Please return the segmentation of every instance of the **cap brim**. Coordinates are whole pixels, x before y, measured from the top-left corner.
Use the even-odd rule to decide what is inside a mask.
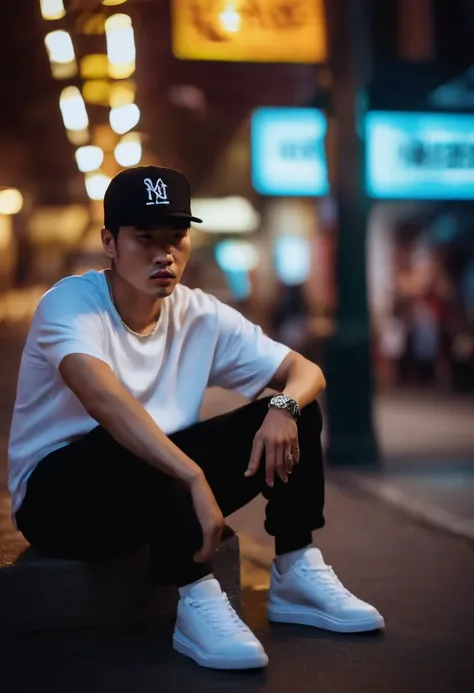
[[[178,219],[188,221],[186,222],[202,223],[202,219],[185,212],[168,212],[157,215],[155,214],[144,214],[139,218],[128,218],[117,219],[116,221],[108,220],[112,223],[118,226],[132,226],[136,228],[143,227],[149,227],[155,225],[162,225],[169,221]]]
[[[176,212],[171,212],[164,215],[164,219],[168,218],[181,219],[185,219],[191,222],[198,223],[203,223],[203,220],[197,217],[195,217],[186,213]]]

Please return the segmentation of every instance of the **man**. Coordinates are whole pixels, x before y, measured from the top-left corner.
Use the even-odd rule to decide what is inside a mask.
[[[312,531],[323,526],[324,479],[320,439],[322,420],[316,399],[326,385],[319,367],[274,341],[236,311],[208,294],[179,284],[190,253],[190,223],[202,221],[191,215],[189,183],[182,172],[150,166],[125,170],[112,179],[104,200],[105,223],[101,233],[104,250],[112,265],[109,270],[64,278],[44,295],[35,314],[23,354],[9,447],[9,481],[14,521],[34,548],[48,555],[89,560],[147,544],[151,550],[150,574],[161,581],[178,585],[180,595],[173,647],[202,665],[215,668],[252,668],[266,666],[268,659],[260,643],[233,610],[212,573],[211,557],[220,540],[224,518],[261,493],[268,499],[265,528],[275,539],[276,558],[273,567],[268,612],[271,621],[299,623],[345,632],[371,630],[384,626],[380,613],[345,590],[312,542]],[[252,401],[268,386],[279,391],[273,398],[260,399],[225,416],[198,423],[199,411],[208,385],[238,390]]]

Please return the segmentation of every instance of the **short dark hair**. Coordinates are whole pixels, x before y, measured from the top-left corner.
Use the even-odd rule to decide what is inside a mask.
[[[151,228],[155,227],[168,225],[177,230],[188,230],[190,227],[190,223],[188,219],[183,219],[179,218],[175,219],[171,218],[162,224],[147,226],[143,226],[143,229]],[[116,241],[120,230],[120,226],[116,225],[110,225],[107,229],[112,235]]]
[[[120,227],[114,225],[106,229],[111,233],[116,241],[119,233]]]

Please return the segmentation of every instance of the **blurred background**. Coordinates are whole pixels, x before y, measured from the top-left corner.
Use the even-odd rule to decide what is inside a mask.
[[[424,503],[428,512],[458,520],[474,537],[474,0],[120,0],[17,0],[3,5],[0,27],[0,343],[2,363],[1,444],[5,451],[18,362],[26,328],[41,294],[62,276],[106,266],[101,250],[102,199],[109,180],[124,167],[150,163],[180,168],[190,178],[194,213],[205,220],[193,233],[193,254],[184,281],[233,305],[273,336],[321,364],[327,375],[325,446],[329,466],[350,468],[381,494]],[[207,411],[233,406],[237,400],[215,396]]]

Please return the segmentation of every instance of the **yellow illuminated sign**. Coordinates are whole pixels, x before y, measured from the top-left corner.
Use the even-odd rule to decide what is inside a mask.
[[[173,53],[178,59],[250,62],[290,63],[322,63],[326,57],[326,42],[323,0],[173,0]]]

